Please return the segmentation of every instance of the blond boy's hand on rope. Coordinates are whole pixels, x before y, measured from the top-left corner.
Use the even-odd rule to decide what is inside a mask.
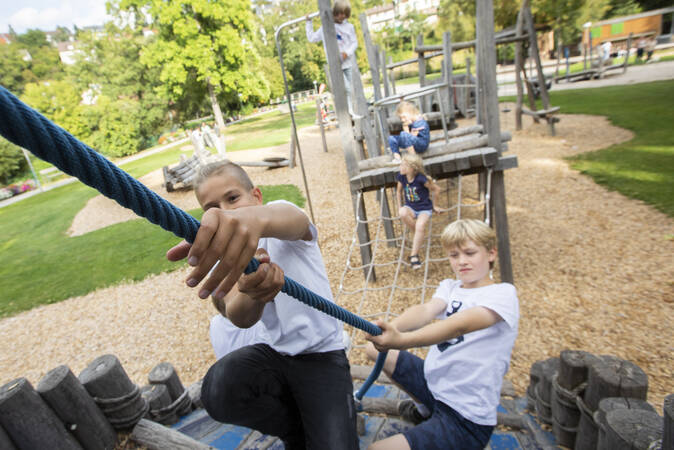
[[[406,348],[405,343],[404,336],[393,323],[380,320],[376,320],[374,323],[382,329],[382,335],[374,336],[366,333],[365,337],[368,341],[372,342],[376,349],[381,352],[391,349],[402,349]]]

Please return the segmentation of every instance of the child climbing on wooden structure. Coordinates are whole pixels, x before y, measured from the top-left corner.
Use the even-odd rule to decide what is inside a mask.
[[[478,33],[476,42],[478,65],[477,82],[478,102],[477,111],[482,133],[474,133],[467,139],[465,133],[458,142],[452,142],[447,129],[446,142],[440,143],[437,153],[428,150],[424,155],[424,167],[428,175],[435,179],[455,179],[461,174],[482,173],[481,183],[486,182],[489,173],[491,194],[488,201],[490,213],[498,236],[501,274],[504,281],[512,281],[503,171],[516,166],[516,156],[502,157],[503,145],[499,122],[498,102],[496,88],[493,6],[490,2],[477,2]],[[381,158],[388,140],[388,107],[370,109],[367,105],[359,78],[354,72],[354,88],[356,113],[364,112],[364,118],[357,120],[355,129],[363,132],[354,133],[346,102],[340,63],[337,57],[337,41],[328,0],[319,0],[320,11],[336,109],[341,139],[348,173],[354,213],[357,218],[361,258],[365,266],[372,258],[363,192],[377,191],[377,199],[384,214],[391,218],[387,189],[396,186],[396,168],[370,164],[370,159]],[[443,36],[443,57],[444,77],[439,85],[429,88],[423,95],[438,95],[446,119],[452,120],[454,114],[452,85],[451,36],[446,32]],[[360,16],[374,85],[375,104],[383,99],[379,80],[381,74],[376,69],[379,62],[370,38],[365,17]],[[385,226],[387,237],[391,238],[395,235],[391,221]]]

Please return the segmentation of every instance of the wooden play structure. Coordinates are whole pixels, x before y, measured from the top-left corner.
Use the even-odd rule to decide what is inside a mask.
[[[487,209],[498,238],[501,279],[509,282],[513,282],[505,195],[504,170],[518,166],[516,155],[503,155],[508,135],[502,136],[500,128],[496,79],[495,39],[493,21],[493,6],[491,2],[477,2],[477,35],[475,41],[460,44],[476,47],[477,72],[474,85],[469,84],[466,77],[456,84],[452,74],[452,51],[454,47],[449,32],[443,35],[442,53],[443,59],[443,77],[434,84],[424,82],[417,92],[396,95],[391,86],[387,87],[386,66],[381,55],[372,44],[364,14],[360,17],[374,86],[374,103],[371,107],[366,101],[358,69],[354,67],[353,79],[354,111],[364,118],[355,120],[355,127],[348,112],[344,84],[338,59],[337,43],[329,0],[318,0],[336,112],[347,169],[354,213],[357,218],[361,259],[365,267],[372,259],[364,193],[375,191],[383,214],[391,217],[387,190],[396,185],[395,176],[399,167],[384,164],[389,132],[389,118],[398,101],[402,99],[416,100],[424,114],[435,113],[443,129],[440,142],[434,143],[432,150],[422,155],[427,173],[435,179],[456,179],[459,175],[479,174],[480,192],[486,193],[486,179],[490,179],[490,190]],[[473,109],[480,127],[469,130],[451,129],[460,103],[467,105],[471,90],[475,93],[476,101]],[[420,56],[414,61],[422,66],[420,73],[425,73],[424,65],[427,58],[438,56],[436,48],[422,47],[417,49]],[[461,101],[456,103],[454,88],[457,84],[466,89]],[[389,222],[385,227],[387,238],[393,239],[394,229]],[[466,106],[461,113],[468,115],[470,107]],[[526,38],[521,33],[516,37],[521,41]],[[380,81],[383,76],[384,93]],[[434,103],[439,111],[432,111]],[[528,11],[528,2],[522,7]]]

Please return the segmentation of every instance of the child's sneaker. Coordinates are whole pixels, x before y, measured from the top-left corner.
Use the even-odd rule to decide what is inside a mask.
[[[426,420],[426,418],[421,415],[413,401],[409,399],[400,401],[397,408],[398,412],[402,419],[417,425]]]
[[[421,263],[419,259],[418,255],[411,255],[409,258],[410,263],[413,270],[416,270],[421,268]]]

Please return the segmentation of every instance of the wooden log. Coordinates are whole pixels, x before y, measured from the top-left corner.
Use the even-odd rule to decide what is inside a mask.
[[[194,383],[187,388],[189,396],[190,396],[192,403],[194,409],[203,408],[203,404],[201,400],[201,390],[203,379]]]
[[[357,432],[359,436],[364,436],[366,433],[366,428],[365,419],[362,414],[357,414]]]
[[[558,113],[561,107],[555,107],[533,111],[523,107],[522,109],[522,113],[532,116],[536,116],[541,117],[547,116]]]
[[[609,397],[627,397],[645,400],[647,395],[648,385],[648,380],[647,376],[642,369],[632,362],[615,358],[600,360],[590,366],[588,378],[588,385],[584,395],[584,399],[588,406],[592,411],[596,410],[601,399]]]
[[[614,449],[637,450],[644,450],[657,448],[657,441],[662,440],[663,432],[663,422],[661,417],[655,412],[641,410],[623,409],[619,409],[608,412],[606,416],[606,434],[607,448]]]
[[[141,396],[143,396],[149,404],[150,412],[161,409],[171,404],[172,401],[170,395],[166,386],[162,384],[151,384],[141,387]]]
[[[167,449],[178,450],[204,450],[213,448],[194,439],[184,434],[167,427],[142,418],[134,428],[130,436],[131,440],[151,450],[163,450]]]
[[[9,436],[2,426],[0,426],[0,449],[9,450],[16,450],[16,447],[11,440]]]
[[[94,359],[82,372],[79,376],[81,382],[116,430],[121,430],[133,427],[147,411],[149,407],[144,398],[140,395],[140,391],[136,385],[132,383],[116,356],[109,354]]]
[[[553,377],[552,384],[552,389],[551,404],[553,423],[557,423],[562,427],[570,429],[576,429],[580,420],[580,412],[576,403],[576,398],[585,386],[584,384],[580,384],[573,390],[568,390],[560,386],[558,382],[558,373]]]
[[[598,436],[598,427],[593,417],[593,413],[585,403],[582,397],[578,396],[576,399],[577,406],[581,413],[581,415],[578,427],[574,450],[595,450],[596,448]]]
[[[632,399],[620,397],[609,397],[601,400],[597,410],[594,414],[595,423],[597,424],[598,429],[597,450],[612,450],[608,445],[606,434],[606,428],[607,426],[606,417],[609,412],[620,409],[642,410],[647,411],[656,412],[654,407],[644,400]]]
[[[399,415],[398,408],[399,399],[392,399],[376,397],[364,397],[361,401],[362,407],[364,412],[374,413],[379,414],[384,414],[397,416]]]
[[[674,394],[671,394],[665,397],[663,408],[664,416],[664,424],[663,443],[662,448],[666,450],[674,449]]]
[[[61,365],[48,372],[38,383],[37,390],[42,397],[85,449],[114,449],[117,441],[117,434],[89,394],[76,377],[67,366]]]
[[[72,435],[67,431],[65,426],[40,396],[27,379],[23,378],[18,378],[0,387],[0,424],[8,434],[13,443],[21,449],[62,449],[66,450],[82,448]]]
[[[370,374],[372,372],[373,366],[358,365],[352,364],[350,367],[350,373],[352,378],[355,379],[365,380]],[[386,374],[382,372],[377,380],[378,383],[384,383],[389,384],[392,382]]]
[[[170,396],[171,401],[174,401],[182,395],[185,389],[175,369],[170,362],[162,362],[154,367],[148,375],[148,380],[150,384],[161,384],[165,385]]]
[[[497,425],[504,426],[517,429],[524,429],[525,427],[524,417],[521,415],[506,413],[497,412]]]
[[[560,362],[558,380],[559,386],[568,390],[572,390],[581,384],[587,381],[588,373],[588,367],[595,359],[590,353],[583,351],[566,349],[560,352]]]

